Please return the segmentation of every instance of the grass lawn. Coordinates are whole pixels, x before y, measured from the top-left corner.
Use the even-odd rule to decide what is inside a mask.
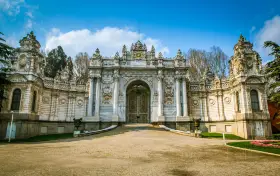
[[[202,138],[223,138],[223,137],[222,133],[214,133],[202,132],[201,135]],[[232,140],[241,140],[244,138],[231,134],[225,134],[225,137],[228,141],[229,139]]]
[[[42,135],[36,136],[25,139],[23,139],[11,140],[11,143],[24,142],[34,142],[47,141],[61,139],[73,138],[73,133],[67,133],[63,134],[58,134]],[[5,143],[9,140],[4,140],[0,141]]]
[[[267,147],[262,147],[254,145],[247,141],[248,142],[235,142],[227,143],[228,145],[236,147],[244,148],[248,149],[261,151],[266,152],[277,154],[280,154],[280,150],[279,148]]]

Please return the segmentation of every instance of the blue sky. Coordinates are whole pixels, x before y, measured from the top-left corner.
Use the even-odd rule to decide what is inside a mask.
[[[0,0],[0,30],[4,33],[7,40],[11,45],[18,46],[18,40],[31,30],[34,31],[43,48],[49,50],[57,45],[62,45],[68,55],[73,55],[80,50],[89,52],[90,54],[98,47],[104,50],[104,55],[112,55],[115,51],[120,50],[124,43],[129,45],[139,39],[148,43],[148,46],[152,44],[156,45],[157,51],[162,51],[168,57],[173,57],[179,48],[183,51],[187,51],[191,48],[202,49],[208,50],[211,46],[215,45],[221,47],[230,57],[233,53],[233,47],[241,33],[249,40],[255,44],[255,49],[259,52],[265,62],[270,59],[261,45],[266,40],[273,40],[280,43],[280,7],[280,1],[272,0],[263,1],[257,0],[249,0],[245,1],[237,0],[227,1],[223,0],[207,1],[198,0],[194,1],[185,0],[161,1],[144,0],[138,1],[126,0],[122,1],[104,0],[82,0],[78,1],[50,0],[46,1],[30,0]]]

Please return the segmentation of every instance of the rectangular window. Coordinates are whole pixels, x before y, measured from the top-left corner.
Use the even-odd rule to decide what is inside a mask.
[[[210,125],[209,128],[210,128],[210,132],[216,132],[216,125]]]
[[[230,133],[232,133],[232,126],[230,125],[225,125],[225,132]]]
[[[40,132],[42,134],[47,134],[47,127],[41,127]]]
[[[58,133],[64,133],[64,127],[58,127]]]

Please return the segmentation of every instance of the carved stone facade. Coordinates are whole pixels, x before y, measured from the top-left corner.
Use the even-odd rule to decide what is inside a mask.
[[[20,107],[17,113],[23,119],[37,122],[39,126],[61,122],[73,122],[73,118],[82,118],[86,123],[126,123],[128,118],[127,114],[128,110],[127,93],[129,87],[134,84],[140,84],[147,87],[149,100],[148,118],[150,123],[162,124],[182,130],[193,131],[193,119],[201,119],[201,131],[233,133],[242,137],[261,136],[266,137],[271,135],[271,129],[267,105],[266,88],[266,81],[261,70],[261,60],[257,52],[252,49],[253,45],[242,36],[234,47],[234,55],[230,60],[230,74],[228,79],[216,79],[210,71],[198,82],[191,82],[188,73],[189,67],[186,63],[181,51],[179,49],[174,59],[166,59],[160,52],[157,57],[154,46],[149,52],[146,46],[139,41],[132,45],[129,50],[123,45],[121,56],[118,52],[112,59],[104,58],[97,48],[89,62],[89,79],[87,84],[78,84],[75,75],[70,78],[66,68],[58,74],[54,79],[45,77],[43,73],[45,58],[39,53],[40,45],[32,33],[20,41],[21,46],[16,51],[15,61],[13,66],[16,71],[8,75],[12,83],[6,93],[9,98],[5,101],[0,116],[10,117],[14,89],[21,89]],[[33,105],[34,91],[37,95],[35,108],[31,109]],[[257,91],[257,100],[255,95],[251,91]],[[258,103],[258,110],[257,105],[251,103]]]

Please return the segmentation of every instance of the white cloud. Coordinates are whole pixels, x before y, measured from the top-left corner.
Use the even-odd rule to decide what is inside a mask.
[[[255,25],[254,27],[253,25],[251,29],[250,28],[250,33],[254,32],[256,29]]]
[[[264,25],[257,34],[255,39],[256,47],[257,50],[260,54],[264,60],[264,62],[267,62],[272,59],[272,57],[268,57],[268,55],[270,52],[271,51],[267,48],[263,48],[264,42],[267,41],[272,41],[277,43],[280,44],[280,16],[276,15],[278,16],[276,16],[269,20],[265,21]]]
[[[24,0],[0,0],[0,9],[1,9],[9,15],[12,16],[16,16],[19,12],[20,14],[20,9],[23,4],[24,4]]]
[[[34,18],[33,13],[30,11],[29,11],[25,13],[27,17],[28,16],[30,18]]]
[[[106,27],[102,29],[95,31],[91,31],[87,29],[75,30],[63,33],[58,28],[54,28],[47,34],[46,41],[45,50],[48,51],[61,45],[65,51],[66,54],[74,57],[77,53],[82,52],[88,52],[91,56],[97,47],[99,48],[102,55],[105,56],[113,56],[117,51],[121,52],[123,44],[125,44],[129,50],[131,45],[131,44],[135,42],[140,39],[144,44],[145,42],[149,51],[153,44],[157,52],[161,51],[164,54],[168,54],[169,52],[168,48],[162,44],[160,40],[147,37],[143,34],[132,31],[127,28],[122,29],[113,27]]]
[[[26,25],[25,23],[25,28],[29,30],[32,29],[33,23],[31,19],[28,19]]]
[[[15,47],[13,48],[19,47],[19,42],[17,38],[16,39],[15,35],[13,35],[5,39],[7,44],[10,46]]]

